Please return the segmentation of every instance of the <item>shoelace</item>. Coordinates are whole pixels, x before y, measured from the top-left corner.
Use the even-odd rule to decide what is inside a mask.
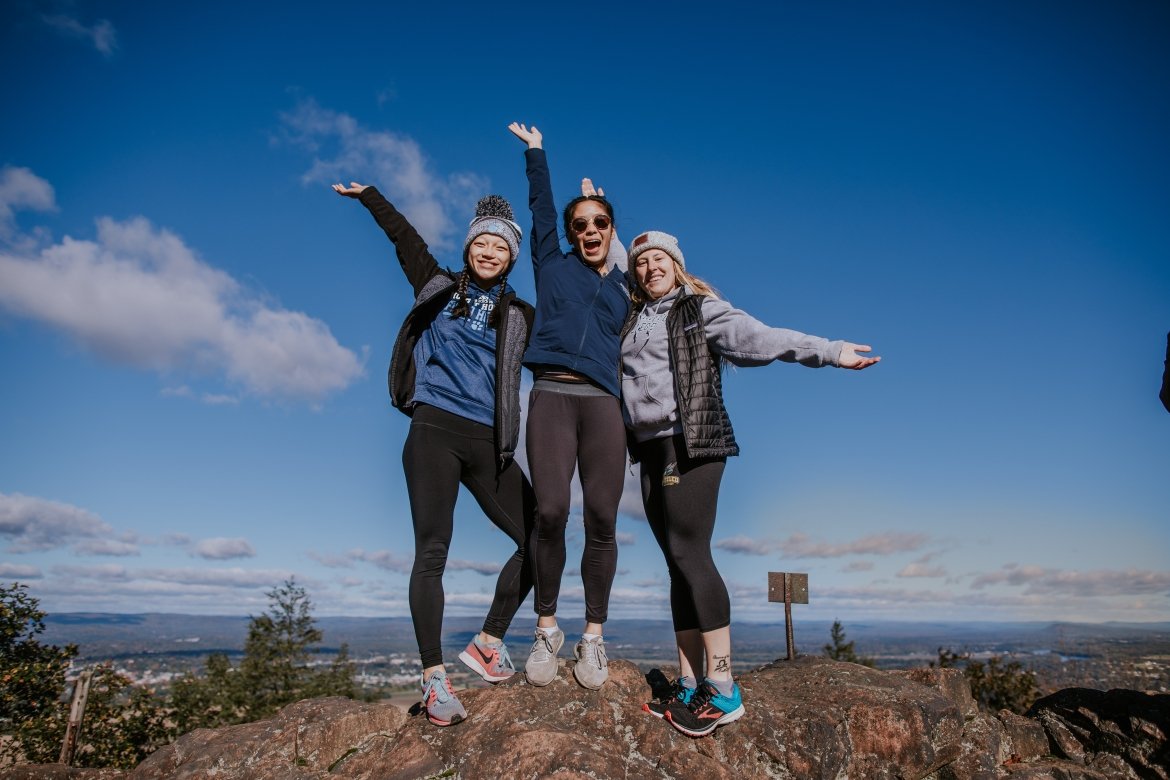
[[[584,642],[584,661],[592,664],[600,668],[607,664],[607,658],[602,640],[595,642]]]
[[[453,695],[448,678],[444,675],[434,674],[424,683],[424,701],[428,698],[430,690],[436,689],[436,698],[438,703],[446,703]]]
[[[552,647],[551,638],[542,631],[537,631],[535,640],[532,647],[530,654],[536,656],[535,660],[540,661],[544,661],[552,655]],[[544,656],[536,655],[538,652],[542,652]]]
[[[515,670],[515,668],[510,658],[509,653],[505,644],[502,641],[498,647],[500,664],[503,668]]]
[[[692,712],[696,711],[709,702],[712,697],[717,693],[713,687],[705,683],[699,685],[687,706]]]

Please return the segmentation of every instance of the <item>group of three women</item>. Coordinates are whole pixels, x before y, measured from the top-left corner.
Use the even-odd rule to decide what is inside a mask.
[[[581,483],[585,540],[581,566],[586,611],[584,632],[575,647],[574,678],[585,687],[597,690],[609,676],[603,631],[617,560],[615,531],[627,450],[641,468],[642,498],[650,527],[666,558],[680,672],[669,694],[643,708],[691,736],[703,736],[745,712],[730,670],[730,598],[710,554],[718,490],[726,457],[739,453],[720,391],[722,362],[759,366],[776,360],[859,369],[877,362],[867,347],[766,326],[719,299],[706,284],[689,273],[675,237],[654,230],[633,238],[627,253],[616,239],[612,205],[588,181],[563,211],[564,234],[573,248],[562,251],[547,162],[539,130],[514,123],[509,128],[524,144],[533,225],[531,243],[537,302],[536,308],[518,298],[506,281],[518,256],[522,232],[507,201],[495,195],[481,199],[463,245],[463,268],[456,273],[440,268],[416,230],[374,186],[335,184],[333,190],[364,204],[392,242],[415,299],[397,337],[388,374],[392,402],[412,418],[403,458],[416,544],[408,597],[423,667],[423,701],[429,721],[444,727],[467,717],[446,675],[440,642],[444,598],[442,585],[459,485],[465,485],[489,519],[516,543],[516,550],[501,569],[489,615],[459,658],[489,682],[500,682],[515,673],[503,638],[522,601],[535,589],[536,633],[524,670],[528,683],[541,687],[555,680],[564,635],[556,623],[557,602],[566,559],[565,535],[575,468]],[[513,459],[519,436],[521,365],[533,373],[526,432],[530,481]]]

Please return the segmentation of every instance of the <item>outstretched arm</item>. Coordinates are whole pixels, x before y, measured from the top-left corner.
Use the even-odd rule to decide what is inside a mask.
[[[332,189],[340,195],[358,200],[365,206],[394,245],[399,262],[416,295],[429,280],[440,270],[425,242],[408,220],[374,187],[351,182],[348,188],[339,183],[332,185]]]
[[[513,122],[508,128],[515,136],[526,144],[526,172],[529,183],[529,204],[533,219],[531,243],[535,283],[539,286],[540,269],[546,262],[564,258],[557,232],[557,214],[551,187],[551,181],[546,156],[542,146],[543,136],[536,127],[529,128],[523,124]]]
[[[746,366],[764,365],[775,360],[798,363],[810,367],[819,367],[830,365],[859,370],[879,361],[880,358],[857,355],[858,351],[869,351],[870,347],[842,341],[834,341],[788,329],[770,327],[722,300],[708,297],[703,300],[702,312],[706,337],[710,347],[735,365]]]

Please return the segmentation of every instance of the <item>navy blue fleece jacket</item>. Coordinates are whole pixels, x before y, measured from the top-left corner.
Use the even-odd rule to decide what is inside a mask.
[[[523,364],[530,369],[561,368],[584,375],[616,397],[620,391],[619,368],[620,332],[631,307],[625,274],[615,269],[603,276],[586,265],[575,253],[562,251],[558,235],[558,216],[553,197],[547,160],[543,149],[529,149],[525,152],[530,206],[533,215],[532,252],[537,300],[534,334],[524,355]]]

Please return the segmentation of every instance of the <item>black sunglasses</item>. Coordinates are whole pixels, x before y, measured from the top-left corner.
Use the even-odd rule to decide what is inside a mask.
[[[612,223],[611,218],[603,214],[597,214],[592,217],[592,224],[599,230],[604,230],[610,227]],[[570,225],[574,232],[578,233],[582,233],[586,231],[590,223],[590,218],[579,217],[572,220]]]

